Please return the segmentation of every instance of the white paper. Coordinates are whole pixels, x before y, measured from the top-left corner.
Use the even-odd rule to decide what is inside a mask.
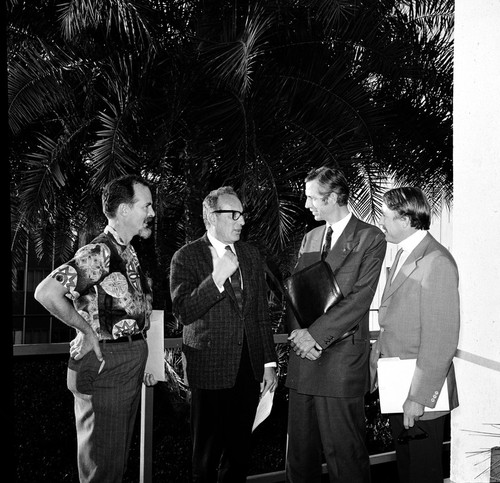
[[[403,413],[403,405],[408,395],[416,364],[416,359],[401,359],[397,357],[391,357],[389,358],[379,358],[377,368],[379,394],[381,413],[385,414],[390,413]],[[444,411],[449,410],[449,404],[447,382],[445,381],[437,402],[434,408],[425,407],[425,411]]]
[[[163,310],[153,310],[150,319],[150,327],[147,333],[147,342],[149,350],[149,354],[146,366],[145,372],[152,374],[157,381],[165,381],[164,356],[164,337]]]
[[[265,420],[269,415],[273,406],[274,392],[267,391],[265,395],[261,397],[258,405],[254,422],[252,429],[252,433],[257,426]]]

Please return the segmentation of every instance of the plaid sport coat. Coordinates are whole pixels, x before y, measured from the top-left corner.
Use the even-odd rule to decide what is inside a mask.
[[[173,313],[179,323],[183,325],[183,351],[187,381],[190,386],[202,389],[220,389],[232,387],[235,383],[245,336],[248,345],[250,358],[255,379],[262,382],[265,363],[277,361],[268,309],[267,290],[261,257],[257,248],[243,241],[237,241],[234,245],[239,262],[243,283],[243,300],[241,310],[229,289],[230,281],[226,281],[225,290],[220,292],[211,275],[213,268],[212,256],[209,248],[210,243],[206,234],[200,238],[184,246],[175,253],[171,261],[170,286]]]

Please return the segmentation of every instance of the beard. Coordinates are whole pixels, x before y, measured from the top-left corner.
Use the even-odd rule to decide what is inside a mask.
[[[139,231],[138,236],[143,239],[148,239],[152,234],[152,230],[149,225],[151,224],[152,220],[152,218],[148,218],[145,223],[149,226],[143,226]]]
[[[138,236],[143,239],[147,239],[152,235],[152,231],[151,228],[147,227],[145,228],[141,228],[139,231]]]

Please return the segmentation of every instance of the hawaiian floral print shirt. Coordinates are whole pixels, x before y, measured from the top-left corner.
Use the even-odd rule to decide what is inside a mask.
[[[114,339],[127,335],[131,335],[149,330],[149,323],[152,307],[151,283],[146,277],[142,276],[136,252],[132,246],[120,243],[118,234],[108,225],[103,232],[108,235],[100,238],[106,242],[91,243],[79,249],[73,259],[54,270],[50,275],[70,291],[65,295],[73,301],[75,308],[94,330],[99,339]],[[111,249],[110,244],[114,245]]]

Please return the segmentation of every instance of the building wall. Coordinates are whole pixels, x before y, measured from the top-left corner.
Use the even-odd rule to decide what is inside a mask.
[[[461,325],[459,348],[455,362],[460,405],[452,414],[451,467],[450,479],[457,483],[500,481],[500,460],[495,471],[491,469],[491,448],[500,444],[500,168],[500,0],[456,0],[454,88],[454,174],[453,253],[457,261],[460,273]]]

